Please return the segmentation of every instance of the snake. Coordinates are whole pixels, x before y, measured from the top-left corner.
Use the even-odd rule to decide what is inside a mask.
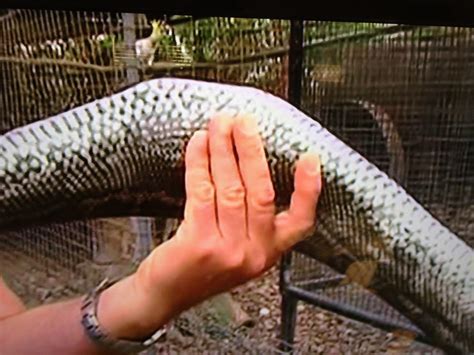
[[[0,136],[0,232],[35,224],[89,218],[124,216],[160,216],[172,218],[182,217],[185,203],[184,158],[187,144],[196,130],[206,129],[210,118],[221,112],[233,117],[244,114],[253,115],[257,121],[275,191],[275,203],[280,209],[289,205],[293,188],[295,165],[299,157],[307,151],[316,151],[320,158],[323,186],[317,206],[316,231],[300,244],[312,243],[316,258],[344,273],[352,262],[371,263],[373,275],[370,288],[419,327],[435,345],[451,353],[474,353],[474,249],[437,219],[400,185],[314,118],[283,99],[262,89],[244,85],[185,78],[161,77],[146,80],[69,110],[14,128]]]

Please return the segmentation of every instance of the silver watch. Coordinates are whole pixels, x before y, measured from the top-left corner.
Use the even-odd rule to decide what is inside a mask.
[[[101,292],[119,280],[111,281],[105,278],[97,287],[87,294],[83,301],[81,308],[82,318],[81,322],[86,333],[92,341],[101,347],[115,352],[127,354],[136,353],[143,351],[155,344],[166,334],[166,327],[163,327],[158,330],[149,338],[143,341],[134,341],[122,339],[114,339],[101,328],[97,318],[97,307]]]

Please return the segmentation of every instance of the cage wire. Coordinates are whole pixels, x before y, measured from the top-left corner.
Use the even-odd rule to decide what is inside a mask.
[[[334,40],[321,41],[316,46],[308,45],[304,48],[301,109],[319,118],[326,127],[402,185],[436,217],[470,245],[474,245],[474,196],[472,189],[474,178],[474,163],[469,157],[474,147],[474,103],[473,99],[474,57],[474,32],[471,28],[426,27],[390,25],[380,26],[347,24],[354,27],[349,35],[333,36]],[[398,328],[416,334],[420,332],[411,322],[365,289],[347,281],[347,275],[341,275],[309,257],[307,253],[293,253],[288,269],[292,272],[288,284],[308,294],[311,302],[318,304],[336,305],[343,311],[354,310],[362,313],[363,317],[370,316],[373,322],[388,322],[394,330]],[[306,23],[304,34],[306,43],[322,38],[328,38],[338,24]],[[371,277],[370,265],[359,264],[354,267],[365,268],[361,274]]]
[[[438,218],[472,246],[474,237],[473,200],[474,167],[470,156],[474,149],[473,100],[474,58],[472,29],[445,27],[421,27],[391,24],[344,23],[305,21],[304,41],[302,109],[320,119],[323,124],[400,183]],[[142,52],[153,33],[152,17],[142,14],[25,10],[6,10],[0,17],[0,132],[44,118],[116,92],[138,80],[164,76],[184,77],[255,86],[287,99],[288,80],[289,21],[261,19],[169,17],[158,23],[158,40],[149,52]],[[7,281],[29,306],[85,293],[105,276],[118,276],[130,273],[149,250],[171,235],[178,222],[156,218],[138,219],[123,218],[64,223],[17,230],[0,235],[0,270]],[[276,337],[278,326],[267,332],[265,338],[251,329],[219,322],[215,311],[197,307],[175,322],[177,344],[171,342],[158,351],[180,350],[191,338],[191,346],[221,353],[280,353],[281,341]],[[354,284],[343,283],[344,277],[307,256],[294,253],[291,269],[294,284],[328,299],[377,313],[405,328],[412,326],[406,319],[374,296]],[[307,339],[300,337],[309,330],[299,323],[295,351],[320,353],[342,345],[341,340],[323,336],[320,330],[326,327],[327,333],[340,333],[340,324],[358,334],[368,334],[374,330],[328,317],[314,321],[317,326]],[[387,338],[381,332],[372,343],[359,351],[379,351],[387,347]],[[304,315],[307,323],[309,318],[323,314],[319,311]],[[257,324],[274,320],[258,315]],[[358,345],[352,340],[346,351],[353,351]],[[318,320],[324,319],[331,325],[327,327]]]
[[[368,39],[354,31],[354,38],[308,48],[304,51],[304,67],[302,108],[311,114],[318,115],[323,124],[400,183],[434,215],[470,245],[474,244],[473,201],[474,165],[470,157],[474,148],[473,102],[474,74],[474,30],[469,28],[397,26],[398,30],[391,29],[388,34],[374,32]],[[332,72],[330,80],[312,79],[328,68]],[[308,26],[305,32],[306,37],[313,36]]]
[[[113,93],[139,80],[166,75],[212,79],[237,83],[254,76],[256,82],[262,75],[272,80],[267,85],[278,90],[277,80],[284,68],[280,57],[272,57],[267,60],[258,53],[261,49],[277,45],[284,31],[275,32],[283,22],[255,21],[240,19],[204,19],[198,22],[181,17],[182,26],[171,27],[164,21],[158,21],[160,35],[157,46],[151,51],[152,63],[139,62],[137,47],[139,41],[148,40],[153,34],[153,22],[143,14],[25,10],[9,10],[1,14],[0,23],[1,108],[0,128],[2,132],[39,120]],[[178,221],[147,218],[123,218],[59,223],[5,232],[0,235],[0,268],[6,281],[29,307],[81,295],[107,276],[115,278],[130,274],[150,250],[170,236]],[[191,335],[193,347],[201,344],[201,350],[233,353],[262,351],[266,353],[279,352],[277,345],[266,344],[239,333],[227,321],[228,316],[209,307],[196,307],[177,319],[164,350],[183,348],[190,341],[182,338]],[[238,64],[248,55],[256,55],[258,63],[248,60],[244,67]],[[129,74],[135,70],[138,78],[132,80]],[[240,27],[238,31],[233,30],[234,22]],[[262,38],[266,44],[258,46]]]

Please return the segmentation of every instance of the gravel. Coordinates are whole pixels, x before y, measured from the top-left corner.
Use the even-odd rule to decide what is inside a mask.
[[[324,310],[309,304],[299,302],[297,307],[298,313],[295,336],[294,353],[299,354],[400,354],[444,354],[439,350],[413,340],[410,335],[403,332],[388,333],[364,323],[357,322]],[[233,330],[232,336],[222,339],[214,339],[202,333],[185,347],[181,347],[173,340],[159,346],[159,353],[178,353],[184,350],[189,354],[210,353],[249,354],[262,353],[279,353],[280,309],[281,298],[278,287],[278,270],[276,266],[260,278],[252,281],[236,289],[231,293],[234,299],[254,321],[253,326]]]
[[[280,307],[279,276],[278,267],[274,267],[264,275],[230,292],[235,303],[233,307],[238,310],[240,320],[224,324],[216,319],[216,315],[208,312],[205,307],[193,309],[179,317],[172,325],[165,342],[159,344],[155,352],[161,354],[255,354],[278,353],[281,312]],[[442,354],[441,351],[415,341],[408,334],[401,332],[388,333],[366,324],[351,320],[300,301],[297,307],[298,313],[294,347],[295,353],[306,354]],[[55,260],[42,264],[36,263],[30,258],[25,258],[22,251],[15,255],[0,248],[0,269],[11,287],[30,306],[76,296],[93,287],[107,274],[127,274],[130,270],[130,260],[125,260],[123,264],[117,263],[99,266],[90,262],[76,267],[74,271],[61,270]]]
[[[231,295],[236,304],[245,314],[247,321],[223,326],[216,325],[215,318],[204,312],[192,310],[183,314],[173,323],[165,342],[158,344],[154,353],[163,354],[263,354],[278,353],[281,310],[280,307],[281,297],[278,286],[278,268],[274,267],[264,275],[232,291]],[[387,333],[369,325],[354,321],[300,301],[297,307],[298,312],[294,348],[296,354],[417,354],[444,354],[440,351],[415,341],[409,335],[402,332]],[[10,278],[10,284],[21,298],[37,299],[29,305],[52,301],[58,299],[70,297],[91,283],[67,274],[47,274],[25,264],[23,269],[29,271],[14,280]],[[17,268],[22,263],[17,262]],[[150,355],[154,352],[146,352]]]

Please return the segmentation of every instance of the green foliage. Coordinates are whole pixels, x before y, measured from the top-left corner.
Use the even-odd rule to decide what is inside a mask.
[[[175,32],[189,51],[193,54],[194,61],[202,62],[217,61],[239,56],[240,55],[258,51],[264,48],[271,48],[279,46],[288,38],[289,30],[289,21],[261,19],[223,18],[218,18],[214,17],[194,21],[181,25],[175,27]]]
[[[112,34],[113,35],[106,34],[103,39],[99,42],[100,47],[104,49],[112,49],[114,46],[114,44],[117,40],[117,36]]]

